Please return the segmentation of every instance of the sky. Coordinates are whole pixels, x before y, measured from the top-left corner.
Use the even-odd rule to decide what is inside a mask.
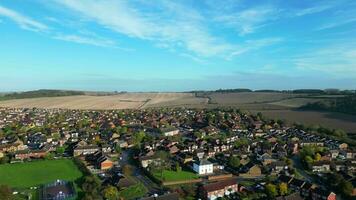
[[[125,0],[0,0],[0,91],[19,91],[41,89],[56,89],[102,91],[174,91],[211,90],[224,88],[276,89],[324,88],[356,89],[356,1],[352,0],[219,0]]]

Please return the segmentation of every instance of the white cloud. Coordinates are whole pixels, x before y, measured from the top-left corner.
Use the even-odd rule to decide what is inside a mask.
[[[273,7],[267,6],[263,7],[259,7],[247,9],[239,11],[235,11],[232,13],[228,14],[220,13],[220,15],[215,18],[216,21],[221,22],[226,25],[230,27],[232,27],[238,31],[240,35],[244,35],[249,34],[254,32],[258,29],[275,20],[279,18],[282,10]]]
[[[73,35],[66,35],[60,34],[52,38],[56,39],[71,42],[82,44],[86,44],[91,45],[103,47],[115,47],[115,42],[107,39],[101,38],[88,37],[79,35],[71,34]]]
[[[12,20],[17,23],[20,27],[27,30],[36,31],[45,31],[49,29],[46,25],[40,22],[34,20],[28,17],[14,11],[10,9],[0,6],[0,16],[3,16],[8,18]]]
[[[333,7],[331,6],[333,5],[320,5],[318,6],[311,7],[304,9],[300,10],[296,12],[296,16],[301,16],[313,14],[322,12],[327,10]]]
[[[183,5],[168,1],[161,1],[153,3],[145,2],[149,9],[145,10],[138,10],[135,5],[131,5],[135,3],[124,1],[89,1],[59,0],[58,3],[81,15],[82,18],[94,21],[116,32],[135,38],[153,41],[161,46],[165,46],[181,48],[182,47],[201,56],[208,56],[225,54],[232,49],[232,45],[216,37],[209,33],[208,27],[204,25],[204,17],[194,10]]]
[[[236,56],[238,56],[242,54],[268,46],[273,45],[277,43],[281,42],[284,40],[281,38],[264,38],[266,39],[254,40],[250,40],[246,41],[244,45],[243,45],[239,48],[231,53],[227,58],[229,60]]]

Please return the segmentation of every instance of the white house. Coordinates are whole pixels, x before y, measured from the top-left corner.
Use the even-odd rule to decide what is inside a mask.
[[[171,129],[173,130],[168,130],[163,132],[164,136],[167,136],[165,137],[170,136],[174,136],[179,134],[179,130],[177,129]]]
[[[213,172],[213,164],[210,162],[204,159],[203,160],[195,161],[193,164],[193,170],[199,174],[200,175],[212,174]]]

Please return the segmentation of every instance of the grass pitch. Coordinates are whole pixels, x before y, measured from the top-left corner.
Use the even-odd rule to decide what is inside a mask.
[[[26,188],[36,186],[43,184],[49,183],[58,179],[70,181],[75,181],[83,175],[75,165],[72,160],[62,159],[60,160],[49,160],[37,161],[22,163],[10,164],[0,165],[0,184],[5,184],[15,188]]]

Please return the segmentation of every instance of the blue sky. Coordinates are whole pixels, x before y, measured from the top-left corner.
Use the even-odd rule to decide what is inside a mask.
[[[288,1],[282,0],[204,0],[179,0],[175,1],[161,0],[150,1],[142,0],[27,0],[0,0],[0,91],[17,91],[37,89],[62,89],[116,91],[182,91],[204,89],[235,88],[268,89],[321,88],[333,88],[356,89],[356,0],[292,0]]]

